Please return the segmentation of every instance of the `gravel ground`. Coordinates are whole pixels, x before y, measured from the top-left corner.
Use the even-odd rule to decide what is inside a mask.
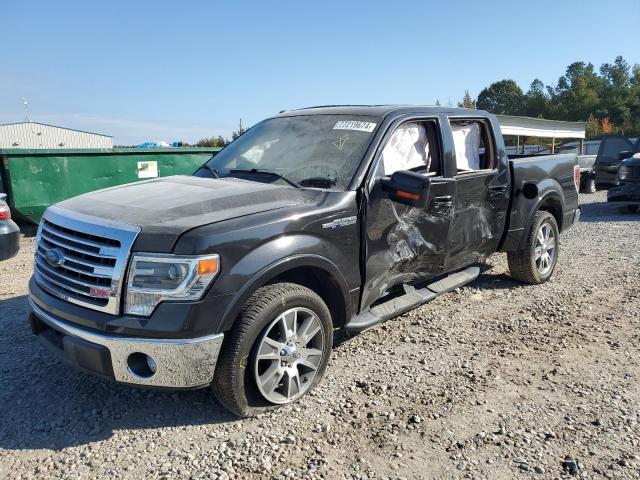
[[[0,477],[15,478],[359,478],[640,478],[640,252],[639,215],[620,214],[606,205],[604,192],[581,197],[583,221],[563,235],[561,257],[553,280],[542,286],[522,286],[509,279],[503,254],[492,257],[478,280],[405,315],[355,337],[336,332],[333,356],[322,385],[299,403],[254,419],[240,420],[225,412],[205,390],[169,394],[133,389],[85,376],[58,363],[36,341],[25,324],[27,283],[32,267],[33,239],[24,238],[21,255],[0,265]]]

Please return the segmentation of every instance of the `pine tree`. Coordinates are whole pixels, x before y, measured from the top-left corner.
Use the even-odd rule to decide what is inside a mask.
[[[468,90],[465,90],[465,93],[462,102],[461,106],[465,108],[473,109],[477,107],[475,102],[470,95]]]

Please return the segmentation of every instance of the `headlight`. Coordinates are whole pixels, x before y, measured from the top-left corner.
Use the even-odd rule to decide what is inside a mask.
[[[626,180],[630,170],[628,166],[624,165],[623,165],[619,167],[618,172],[618,179],[620,180]]]
[[[219,271],[220,265],[219,255],[195,256],[189,256],[154,254],[135,254],[131,261],[127,280],[126,303],[126,314],[149,316],[161,301],[195,301],[200,299]]]

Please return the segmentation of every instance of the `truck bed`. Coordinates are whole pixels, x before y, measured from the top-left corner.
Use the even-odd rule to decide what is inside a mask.
[[[531,220],[531,212],[536,212],[543,204],[555,216],[561,232],[566,225],[570,225],[569,216],[573,216],[578,204],[578,196],[574,179],[574,166],[578,164],[577,153],[548,155],[509,157],[512,191],[506,236],[501,249],[507,252],[518,247],[523,232]],[[522,191],[525,183],[532,184],[538,188],[538,194],[533,198],[526,198]]]

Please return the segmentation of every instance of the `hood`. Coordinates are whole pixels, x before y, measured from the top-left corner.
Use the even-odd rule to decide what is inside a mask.
[[[318,195],[318,191],[299,189],[288,186],[268,184],[233,178],[214,179],[191,176],[172,176],[95,191],[60,202],[57,207],[90,216],[139,226],[141,231],[134,245],[135,251],[170,252],[181,234],[196,227],[248,215],[296,205],[312,199]]]
[[[621,165],[634,166],[640,165],[640,152],[639,152],[626,159],[621,162]]]

